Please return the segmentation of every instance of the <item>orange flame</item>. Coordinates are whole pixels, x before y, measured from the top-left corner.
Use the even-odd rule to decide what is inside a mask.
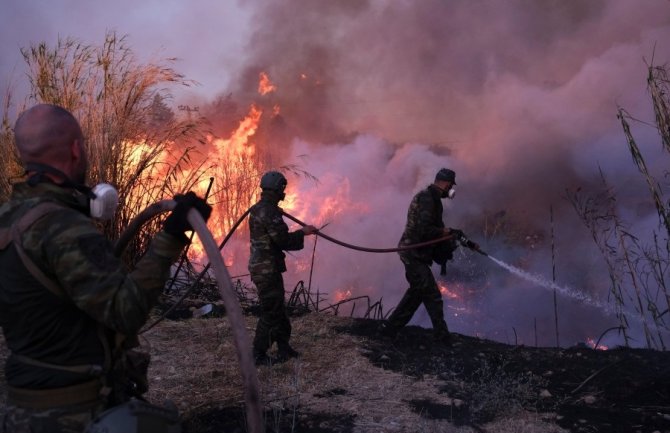
[[[259,128],[264,110],[252,103],[247,114],[228,137],[206,136],[207,151],[205,162],[195,161],[188,167],[188,161],[175,159],[181,156],[171,156],[169,149],[156,156],[157,148],[152,143],[142,142],[123,142],[124,161],[131,171],[149,156],[162,164],[151,164],[155,169],[146,175],[154,179],[166,178],[167,173],[163,167],[173,167],[178,163],[180,167],[180,172],[187,180],[196,170],[199,176],[205,164],[213,169],[195,185],[187,186],[199,195],[204,196],[210,185],[210,176],[214,179],[208,201],[214,208],[207,225],[215,239],[223,239],[233,222],[250,205],[258,199],[257,182],[262,167],[261,148],[257,148],[255,143],[251,141]],[[130,197],[134,207],[143,208],[162,198],[151,195],[152,191],[141,191]],[[189,258],[194,263],[202,263],[206,258],[203,246],[197,236],[188,251]],[[260,72],[258,91],[262,96],[276,90],[267,73]],[[228,251],[222,251],[226,264],[232,265],[239,261]],[[272,110],[274,116],[279,114],[279,105],[275,105]]]
[[[260,78],[258,88],[258,94],[265,95],[272,92],[276,91],[276,86],[272,84],[266,72],[262,72],[259,74]]]
[[[164,147],[160,152],[153,146],[145,141],[140,141],[136,142],[123,140],[122,145],[122,151],[124,155],[124,165],[126,169],[126,173],[133,173],[138,169],[140,164],[146,164],[146,160],[150,159],[153,163],[143,170],[142,170],[140,179],[135,180],[135,183],[143,184],[143,181],[161,177],[164,167],[171,163],[170,156]],[[153,194],[152,187],[150,189],[128,196],[126,203],[132,203],[132,207],[142,209],[148,206],[158,199],[162,198]],[[152,182],[147,183],[152,184]]]
[[[334,294],[333,298],[335,302],[339,302],[349,298],[353,295],[351,289],[343,289],[341,290],[336,290]]]
[[[281,208],[285,211],[291,213],[298,207],[298,205],[302,203],[298,197],[298,193],[293,190],[287,190],[284,198],[281,203]],[[287,189],[291,188],[289,185]]]
[[[230,182],[236,179],[254,177],[258,168],[252,160],[256,152],[255,144],[249,140],[257,132],[263,111],[253,104],[247,115],[239,124],[236,130],[226,139],[221,138],[207,137],[207,141],[212,144],[215,152],[208,157],[218,168],[217,174],[220,180]],[[221,212],[217,213],[215,208],[207,225],[215,239],[222,239],[226,236],[227,224],[221,217]],[[189,253],[189,258],[196,262],[201,261],[205,255],[204,248],[197,238],[192,244]],[[204,193],[208,185],[209,181],[205,180],[198,185]],[[226,254],[226,265],[233,265],[233,257]],[[208,202],[217,201],[216,196],[213,201],[211,198]],[[253,192],[251,196],[253,201],[255,196]]]
[[[138,165],[151,151],[151,147],[148,143],[144,142],[137,142],[123,141],[122,146],[127,149],[128,155],[127,161],[127,165],[134,167]]]
[[[249,143],[249,138],[255,134],[258,128],[262,112],[255,104],[251,105],[249,113],[240,123],[238,127],[228,139],[214,139],[214,144],[220,155],[246,157],[253,156],[255,149],[252,143]]]
[[[450,289],[444,281],[437,281],[437,284],[440,291],[443,296],[449,299],[461,299],[461,295]]]
[[[603,344],[598,344],[596,348],[596,342],[593,338],[589,337],[587,337],[587,339],[586,344],[590,347],[596,350],[608,350],[608,346],[602,345]]]
[[[287,190],[285,198],[282,203],[282,208],[287,212],[302,220],[314,225],[319,226],[332,221],[345,212],[355,212],[361,214],[369,212],[369,206],[365,203],[357,202],[351,199],[350,184],[348,179],[344,179],[333,189],[325,196],[317,192],[313,193],[306,191],[297,192],[293,190]],[[311,204],[315,202],[319,203],[316,215],[308,214],[309,209],[314,210]]]

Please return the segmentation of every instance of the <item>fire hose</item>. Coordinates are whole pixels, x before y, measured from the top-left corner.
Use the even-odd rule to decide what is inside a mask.
[[[431,245],[447,240],[453,239],[455,235],[447,235],[427,241],[419,243],[395,247],[396,248],[373,248],[363,247],[343,242],[324,234],[317,230],[315,234],[325,239],[344,247],[355,250],[374,253],[386,253],[404,251]],[[489,255],[483,251],[473,242],[468,239],[463,235],[456,237],[461,243],[471,249],[485,255]],[[306,226],[307,224],[293,216],[283,211],[282,212],[283,215],[302,226]]]
[[[245,399],[249,432],[254,433],[262,431],[262,412],[257,374],[251,354],[251,347],[244,323],[244,317],[233,288],[230,276],[220,255],[220,251],[250,212],[250,207],[236,222],[222,242],[217,246],[203,219],[198,212],[192,209],[186,217],[201,241],[210,261],[203,269],[194,282],[176,302],[154,322],[139,333],[144,333],[155,326],[161,321],[185,299],[213,264],[216,278],[232,331],[243,378],[245,393]],[[177,204],[171,200],[163,200],[148,207],[134,218],[116,242],[114,249],[115,255],[120,256],[128,244],[144,223],[161,213],[172,210]],[[315,234],[329,241],[350,249],[374,253],[386,253],[403,251],[422,247],[453,239],[454,235],[448,235],[425,242],[391,248],[369,248],[346,243],[331,237],[317,230]],[[488,255],[462,234],[458,239],[461,243],[483,255]],[[282,210],[282,214],[303,227],[307,224]]]
[[[231,328],[243,379],[246,410],[246,416],[248,431],[252,433],[263,433],[263,426],[262,409],[260,399],[260,388],[249,339],[246,329],[242,310],[237,300],[229,274],[214,240],[203,219],[197,210],[191,209],[187,215],[187,219],[199,237],[213,267],[220,293],[226,307],[226,311]],[[172,200],[165,200],[153,204],[143,211],[132,221],[116,243],[114,252],[117,256],[121,254],[130,240],[143,224],[160,213],[173,210],[177,203]]]
[[[374,248],[362,247],[343,242],[327,235],[317,230],[316,235],[332,242],[350,249],[367,252],[378,253],[386,253],[403,251],[436,244],[445,240],[453,239],[453,235],[448,235],[428,241],[409,245],[392,248]],[[115,253],[119,255],[123,250],[134,234],[144,222],[162,211],[156,209],[161,207],[160,202],[147,208],[134,219],[116,243]],[[210,267],[211,263],[208,263],[185,292],[181,295],[177,301],[152,323],[139,332],[144,333],[151,329],[159,323],[182,302],[195,288],[202,277],[206,274]],[[248,208],[243,214],[235,223],[222,242],[218,245],[218,250],[222,249],[235,231],[248,215],[251,208]],[[488,257],[488,254],[479,248],[471,241],[464,236],[460,236],[459,240],[462,244]],[[282,210],[283,215],[302,226],[308,225]]]

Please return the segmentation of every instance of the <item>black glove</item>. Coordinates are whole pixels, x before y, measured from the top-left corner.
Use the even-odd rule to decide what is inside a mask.
[[[212,208],[208,205],[204,199],[200,198],[191,191],[184,195],[180,194],[175,195],[174,200],[178,203],[171,213],[166,219],[163,227],[164,231],[176,237],[187,240],[183,232],[193,230],[187,219],[187,214],[191,208],[195,208],[201,215],[206,222],[211,214]]]
[[[468,239],[465,243],[465,245],[466,247],[474,250],[479,251],[480,247],[479,246],[477,243],[473,241]]]
[[[453,235],[455,239],[459,239],[466,236],[462,230],[454,228],[449,228],[449,234]]]

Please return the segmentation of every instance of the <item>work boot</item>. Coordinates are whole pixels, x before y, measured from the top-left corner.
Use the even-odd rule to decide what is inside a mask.
[[[275,358],[275,362],[284,362],[291,358],[295,358],[300,356],[300,353],[294,349],[288,344],[282,344],[278,349],[277,355]]]
[[[392,339],[393,339],[397,336],[398,330],[388,322],[386,321],[379,325],[377,332],[381,337]]]

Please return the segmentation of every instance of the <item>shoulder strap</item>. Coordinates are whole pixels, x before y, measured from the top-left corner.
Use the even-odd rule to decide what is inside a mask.
[[[42,202],[29,210],[14,223],[11,228],[11,240],[14,244],[16,250],[24,265],[31,274],[42,284],[53,293],[59,296],[64,296],[62,288],[56,284],[53,280],[49,279],[27,254],[23,248],[21,238],[22,234],[35,222],[49,213],[63,208],[63,206],[53,202]],[[2,241],[2,234],[0,234],[0,241]]]
[[[16,222],[8,229],[0,230],[0,248],[4,247],[1,242],[6,241],[5,247],[10,241],[14,243],[15,248],[24,265],[33,276],[50,291],[60,297],[66,296],[63,289],[45,275],[26,253],[22,246],[21,235],[35,222],[49,213],[65,207],[54,202],[42,202],[29,210]],[[23,363],[44,368],[48,368],[75,373],[86,374],[93,376],[99,376],[111,370],[113,356],[109,341],[106,337],[103,325],[99,323],[97,332],[104,351],[104,365],[88,365],[64,366],[47,363],[17,354],[11,354],[14,359]],[[124,338],[117,333],[115,339],[115,350],[119,350]],[[103,376],[103,387],[100,393],[106,395],[111,391]]]
[[[103,372],[103,366],[92,364],[68,366],[48,363],[37,360],[20,354],[12,353],[11,358],[16,361],[33,366],[50,369],[91,376],[96,377],[100,376]]]

